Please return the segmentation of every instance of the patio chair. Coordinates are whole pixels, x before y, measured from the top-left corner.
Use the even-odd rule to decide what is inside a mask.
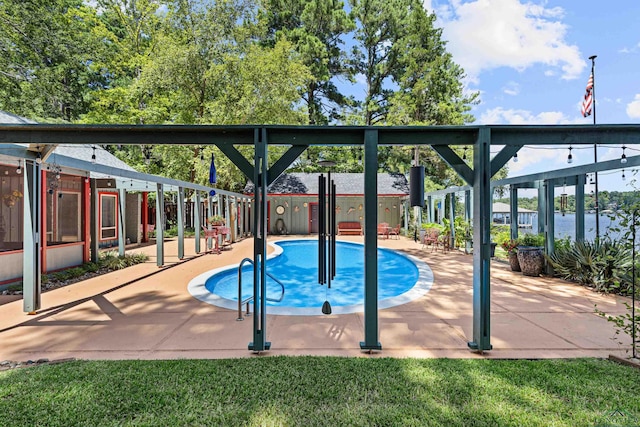
[[[438,240],[440,233],[439,229],[431,228],[426,230],[425,229],[425,234],[424,236],[422,249],[423,248],[431,246],[432,251],[436,249],[437,248]]]
[[[377,227],[377,235],[379,236],[381,235],[386,237],[387,239],[389,235],[389,227],[388,223],[379,223]]]
[[[451,248],[451,232],[447,232],[439,235],[437,241],[436,246],[436,250],[437,252],[437,247],[442,247],[442,251],[444,252],[448,252]]]
[[[389,236],[391,236],[395,235],[398,240],[401,226],[399,223],[397,226],[389,230]]]

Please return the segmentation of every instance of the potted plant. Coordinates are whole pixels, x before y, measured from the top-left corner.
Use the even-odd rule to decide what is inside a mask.
[[[520,244],[517,248],[517,255],[519,264],[523,274],[529,276],[539,276],[542,272],[544,265],[544,255],[543,251],[544,239],[544,234],[524,234],[520,240]]]
[[[502,242],[501,246],[507,254],[510,266],[512,271],[518,272],[522,271],[518,260],[517,254],[518,252],[517,248],[520,244],[520,239],[510,239]]]
[[[208,218],[208,221],[209,225],[216,226],[224,226],[225,224],[225,220],[223,216],[219,215],[213,215]]]

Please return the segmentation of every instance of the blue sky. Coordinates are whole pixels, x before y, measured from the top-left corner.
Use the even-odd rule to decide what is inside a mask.
[[[640,32],[637,27],[640,16],[640,0],[618,0],[611,2],[600,0],[424,0],[425,8],[434,11],[454,59],[467,73],[466,88],[481,93],[481,103],[472,110],[478,124],[592,124],[594,117],[583,118],[580,109],[591,67],[589,56],[595,55],[595,88],[597,124],[640,123]],[[568,167],[566,160],[568,149],[552,150],[530,149],[525,147],[519,152],[519,163],[509,162],[510,176]],[[626,171],[627,181],[621,181],[621,172],[599,174],[600,190],[630,190],[631,171]],[[574,165],[593,162],[593,148],[573,150]],[[602,147],[598,149],[598,160],[619,159],[622,149]],[[640,151],[627,150],[627,156],[638,155]]]

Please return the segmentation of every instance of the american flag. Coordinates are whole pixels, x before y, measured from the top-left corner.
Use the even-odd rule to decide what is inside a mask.
[[[583,117],[587,117],[592,114],[593,98],[593,86],[594,82],[593,77],[593,73],[591,73],[586,86],[586,91],[583,102],[581,110]]]

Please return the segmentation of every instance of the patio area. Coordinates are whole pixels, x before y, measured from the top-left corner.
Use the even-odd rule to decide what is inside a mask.
[[[614,329],[610,323],[594,314],[594,305],[610,314],[625,313],[624,298],[608,295],[600,295],[580,286],[547,277],[533,278],[509,271],[508,265],[493,260],[491,268],[491,342],[494,350],[480,354],[470,352],[466,346],[472,335],[472,257],[457,251],[443,253],[422,249],[421,243],[402,237],[398,239],[378,239],[378,246],[397,249],[426,261],[434,273],[434,284],[426,295],[410,303],[379,311],[379,337],[383,350],[369,354],[360,350],[359,343],[363,337],[363,313],[323,316],[318,306],[318,316],[289,316],[267,315],[267,340],[273,343],[266,355],[323,355],[381,357],[518,358],[556,358],[626,356],[614,339]],[[160,359],[253,357],[247,346],[252,337],[252,318],[236,322],[237,312],[209,305],[192,297],[187,290],[189,280],[206,271],[237,262],[253,253],[253,239],[245,239],[219,254],[194,255],[194,241],[186,239],[185,256],[190,260],[180,262],[177,257],[177,240],[165,241],[165,267],[157,268],[154,245],[133,250],[151,255],[148,262],[42,294],[42,308],[35,316],[23,313],[21,300],[0,304],[0,360],[24,360],[76,358],[83,359]],[[361,236],[341,236],[339,240],[364,241]]]

